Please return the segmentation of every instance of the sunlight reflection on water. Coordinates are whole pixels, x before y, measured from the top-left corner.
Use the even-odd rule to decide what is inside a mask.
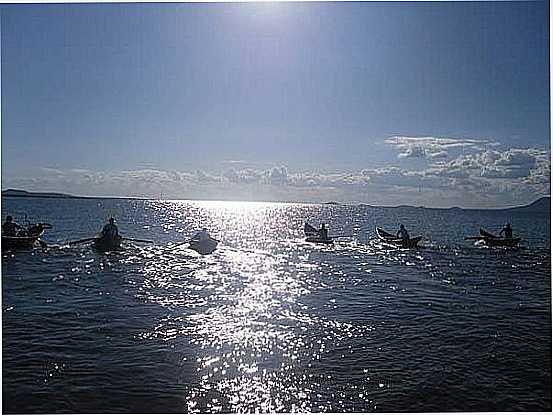
[[[305,411],[311,409],[309,382],[302,370],[300,361],[319,358],[326,348],[325,343],[336,339],[331,336],[313,343],[309,333],[316,324],[337,334],[341,330],[347,333],[350,326],[336,322],[326,322],[310,314],[299,300],[320,283],[309,276],[315,265],[305,263],[306,253],[296,243],[290,243],[290,232],[296,233],[289,225],[291,210],[297,210],[296,206],[260,203],[194,202],[191,209],[199,207],[202,213],[196,216],[202,223],[210,223],[210,229],[219,229],[230,244],[240,243],[254,249],[236,249],[226,244],[214,254],[183,265],[184,256],[178,251],[147,263],[144,267],[145,278],[142,289],[147,300],[171,309],[179,307],[179,316],[174,312],[145,336],[173,340],[178,336],[189,336],[201,352],[197,369],[200,384],[191,390],[187,397],[187,410],[193,412],[226,410],[235,412],[262,411]],[[182,216],[175,212],[183,204],[177,203],[172,206],[173,217]],[[161,210],[167,211],[167,202]]]
[[[158,212],[160,223],[181,221],[179,232],[206,226],[223,242],[212,256],[200,257],[183,248],[168,252],[156,247],[142,251],[142,270],[145,276],[140,291],[143,299],[166,308],[168,312],[143,338],[157,338],[167,342],[185,340],[194,348],[196,358],[195,375],[197,380],[186,394],[186,411],[193,412],[315,411],[368,409],[375,410],[374,397],[392,387],[390,378],[371,369],[366,353],[371,349],[376,362],[381,360],[382,345],[371,344],[372,334],[382,322],[354,313],[353,321],[335,317],[344,312],[344,298],[332,294],[337,290],[349,290],[367,283],[363,276],[368,275],[371,283],[381,288],[374,298],[352,294],[349,304],[365,304],[365,310],[383,305],[392,308],[398,297],[412,295],[385,267],[388,263],[410,268],[419,266],[433,268],[424,253],[392,249],[372,240],[368,245],[345,241],[333,247],[317,246],[303,242],[301,235],[302,224],[311,206],[263,203],[221,202],[163,202],[150,207]],[[303,301],[313,292],[319,292],[317,303]],[[163,225],[164,232],[171,228]]]

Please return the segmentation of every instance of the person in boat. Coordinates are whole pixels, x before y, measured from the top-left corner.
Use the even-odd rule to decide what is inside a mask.
[[[192,237],[192,241],[202,242],[210,240],[211,238],[207,230],[207,228],[203,228],[202,230],[195,234],[193,238]]]
[[[101,236],[104,238],[115,239],[119,237],[118,228],[115,224],[115,221],[113,217],[111,217],[108,222],[103,228],[101,232]]]
[[[328,239],[328,231],[324,223],[323,224],[322,222],[321,227],[319,230],[319,235],[321,239],[326,240]]]
[[[410,237],[408,233],[403,224],[400,224],[400,228],[396,234],[396,237],[400,238],[403,240],[409,240],[410,238]]]
[[[13,220],[12,216],[8,215],[3,225],[2,226],[2,234],[5,236],[17,236],[17,230],[24,230],[25,228],[13,221]]]
[[[504,227],[500,232],[499,234],[501,237],[503,233],[506,239],[511,239],[513,238],[512,228],[509,222]]]

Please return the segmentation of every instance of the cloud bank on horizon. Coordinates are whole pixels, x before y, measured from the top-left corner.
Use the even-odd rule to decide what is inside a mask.
[[[534,148],[515,148],[501,149],[501,144],[495,141],[441,137],[419,137],[393,136],[382,141],[398,154],[395,162],[386,167],[366,168],[348,171],[290,170],[284,165],[262,168],[249,167],[246,161],[232,161],[218,171],[193,170],[187,171],[166,170],[153,168],[113,171],[98,171],[79,169],[42,168],[39,175],[24,177],[3,176],[3,187],[20,188],[32,191],[55,191],[94,196],[127,196],[155,198],[268,201],[311,202],[336,201],[382,205],[412,204],[430,207],[504,207],[529,203],[541,196],[550,195],[550,151]],[[416,169],[403,166],[406,159],[421,159],[423,164]]]

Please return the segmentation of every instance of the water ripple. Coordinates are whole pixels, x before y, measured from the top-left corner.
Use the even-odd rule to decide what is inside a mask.
[[[291,204],[164,201],[69,201],[50,205],[48,210],[32,201],[12,201],[26,206],[7,206],[12,210],[33,210],[55,226],[51,237],[60,243],[45,250],[2,252],[4,409],[10,412],[374,412],[546,410],[551,408],[551,349],[550,252],[548,242],[549,219],[517,218],[531,244],[520,250],[483,249],[464,244],[463,232],[475,222],[475,214],[417,210],[420,216],[403,222],[430,235],[419,250],[399,250],[380,245],[372,233],[375,224],[392,229],[397,225],[397,210],[365,207]],[[116,210],[120,227],[127,235],[156,240],[154,245],[129,244],[124,252],[105,255],[85,246],[67,246],[62,242],[92,233],[89,222],[79,222],[79,217],[103,217]],[[353,235],[329,247],[303,242],[302,225],[307,220],[330,223],[333,233]],[[213,255],[203,256],[176,244],[185,241],[201,226],[208,226],[222,243]],[[505,220],[499,216],[479,216],[479,222],[490,229]],[[67,225],[55,222],[67,217]],[[70,234],[55,229],[72,229]]]

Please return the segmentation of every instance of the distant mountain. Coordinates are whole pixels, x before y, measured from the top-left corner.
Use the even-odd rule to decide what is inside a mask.
[[[405,210],[414,209],[446,210],[451,211],[474,211],[478,210],[514,212],[545,213],[550,211],[551,202],[549,197],[543,197],[527,205],[509,208],[461,208],[456,206],[447,208],[438,208],[419,206],[418,207],[409,205],[387,206],[370,205],[361,203],[357,205],[372,208],[388,208]]]
[[[52,198],[81,198],[76,196],[61,193],[39,192],[30,192],[22,190],[12,189],[8,189],[1,192],[3,197],[29,197]]]
[[[550,197],[543,197],[539,199],[528,205],[505,209],[501,209],[510,212],[537,212],[535,213],[550,212],[551,202]]]
[[[12,189],[9,189],[1,191],[2,197],[12,197],[35,198],[45,198],[68,199],[112,199],[135,200],[146,200],[142,198],[128,197],[100,197],[78,196],[71,195],[62,193],[46,192],[30,192],[22,190]]]

